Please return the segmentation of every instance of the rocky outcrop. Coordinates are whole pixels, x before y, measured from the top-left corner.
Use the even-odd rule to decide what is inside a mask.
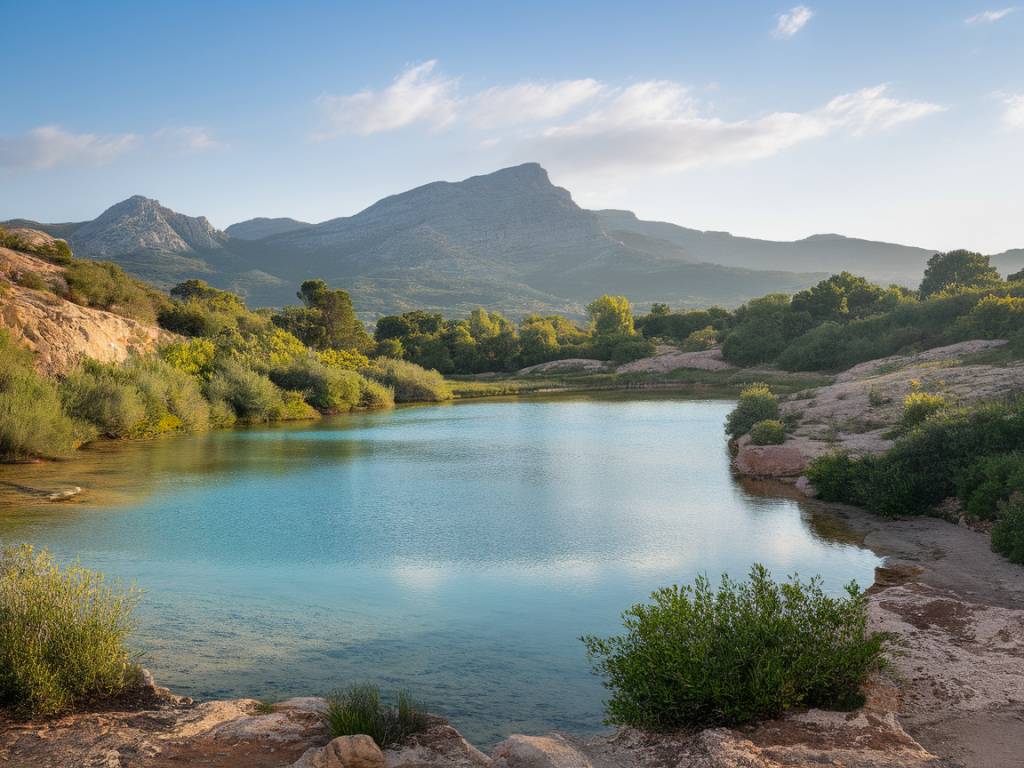
[[[617,373],[667,373],[675,370],[690,369],[714,371],[735,370],[735,366],[728,363],[723,359],[720,348],[691,352],[684,352],[671,347],[659,347],[658,354],[651,357],[645,358],[621,365],[617,369]]]
[[[62,298],[52,291],[60,292],[64,289],[63,268],[31,254],[0,248],[0,328],[6,329],[14,339],[36,353],[36,363],[40,371],[49,375],[64,373],[85,356],[104,362],[122,362],[132,355],[152,352],[160,345],[180,338],[158,327],[102,310],[83,307]],[[17,284],[28,271],[37,275],[53,290],[37,290]],[[54,240],[47,234],[31,230],[17,230],[34,244],[46,244]]]
[[[797,426],[781,446],[753,446],[748,439],[737,440],[734,464],[739,472],[752,476],[794,479],[801,476],[812,458],[836,450],[844,450],[857,454],[880,453],[892,446],[891,432],[901,419],[905,396],[915,389],[941,394],[950,403],[963,405],[1003,397],[1024,389],[1024,364],[996,365],[972,362],[971,357],[1006,345],[1005,340],[972,340],[929,350],[914,355],[896,356],[863,363],[837,375],[832,384],[789,396],[779,404],[782,414],[798,421]]]

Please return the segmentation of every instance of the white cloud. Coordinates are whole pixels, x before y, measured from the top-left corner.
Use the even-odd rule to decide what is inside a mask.
[[[1002,102],[1005,108],[1002,117],[1002,124],[1008,128],[1015,129],[1024,129],[1024,94],[1014,94],[1003,97]]]
[[[195,154],[218,149],[225,147],[223,143],[214,139],[206,128],[197,126],[178,127],[162,129],[155,134],[156,138],[170,144],[176,151],[186,154]]]
[[[788,38],[792,37],[804,28],[814,15],[814,11],[806,6],[798,5],[786,12],[778,15],[776,26],[773,32],[774,36],[781,38]]]
[[[344,96],[323,95],[317,100],[325,125],[325,129],[312,136],[317,140],[348,134],[366,135],[393,130],[421,122],[443,127],[455,120],[456,110],[455,92],[457,81],[434,74],[436,59],[410,67],[396,77],[391,85],[379,91],[367,90]]]
[[[56,125],[38,126],[22,136],[0,137],[0,168],[48,169],[63,165],[101,165],[109,162],[138,146],[141,137],[130,133],[101,135],[89,133],[71,133]]]
[[[965,19],[965,24],[972,25],[987,23],[993,23],[1002,19],[1016,9],[1013,7],[1009,7],[997,10],[987,10],[972,16]]]
[[[575,122],[548,128],[527,142],[528,153],[554,166],[579,172],[617,170],[678,171],[701,166],[734,164],[772,156],[803,142],[837,133],[860,135],[889,128],[943,110],[941,106],[925,102],[903,101],[887,96],[887,87],[882,85],[835,97],[822,107],[804,112],[776,112],[750,119],[730,121],[703,114],[685,88],[673,82],[659,81],[635,84],[618,92],[611,100]]]
[[[593,78],[545,83],[532,83],[528,82],[506,87],[493,87],[483,91],[472,98],[469,110],[474,124],[486,128],[542,121],[560,117],[597,97],[605,87]]]

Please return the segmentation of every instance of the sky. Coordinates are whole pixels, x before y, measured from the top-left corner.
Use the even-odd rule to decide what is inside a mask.
[[[314,222],[355,213],[382,197],[439,179],[452,181],[535,160],[585,208],[627,208],[645,218],[757,237],[791,240],[826,231],[944,250],[963,247],[990,253],[1024,246],[1024,5],[971,1],[747,2],[406,2],[64,2],[0,0],[5,33],[0,120],[0,220],[20,216],[48,222],[86,220],[132,194],[147,195],[182,213],[207,216],[218,228],[255,216],[289,216]]]

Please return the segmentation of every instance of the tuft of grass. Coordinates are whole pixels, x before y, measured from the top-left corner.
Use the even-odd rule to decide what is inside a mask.
[[[358,684],[327,696],[328,707],[324,719],[332,739],[341,736],[365,734],[371,737],[382,748],[401,743],[410,736],[426,729],[428,720],[420,706],[406,691],[399,691],[396,705],[389,705],[382,702],[379,686],[370,684]]]
[[[258,700],[254,708],[254,714],[259,715],[265,715],[272,714],[275,710],[276,701],[270,699]]]
[[[26,545],[4,548],[0,554],[0,705],[23,717],[57,715],[91,701],[111,697],[123,692],[137,675],[133,656],[127,651],[126,640],[135,626],[131,615],[140,595],[135,588],[124,590],[107,585],[102,574],[75,565],[59,566],[48,552]]]

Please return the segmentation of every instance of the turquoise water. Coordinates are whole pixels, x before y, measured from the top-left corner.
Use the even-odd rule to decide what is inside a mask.
[[[65,464],[0,469],[4,511],[0,516],[0,539],[35,543],[146,589],[136,641],[159,682],[196,697],[239,695],[274,697],[322,692],[349,682],[371,680],[388,689],[407,688],[482,745],[514,732],[600,729],[604,690],[589,669],[579,634],[615,632],[621,611],[662,585],[690,580],[697,573],[742,575],[757,560],[776,573],[821,574],[831,590],[852,579],[869,584],[878,559],[869,552],[816,534],[811,513],[794,500],[761,496],[743,487],[731,474],[722,423],[732,404],[719,401],[569,399],[554,401],[481,402],[342,417],[310,425],[219,432],[140,444],[103,446]],[[77,505],[27,504],[23,490],[76,484],[87,488]]]

